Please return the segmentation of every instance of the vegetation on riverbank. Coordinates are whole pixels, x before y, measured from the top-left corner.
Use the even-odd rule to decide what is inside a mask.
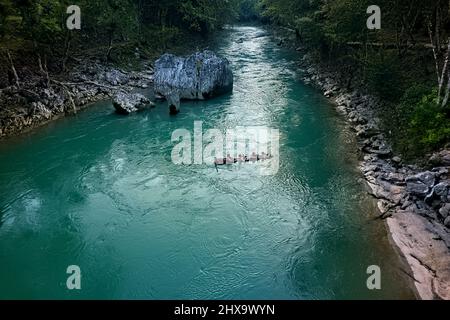
[[[219,0],[197,1],[187,0],[153,1],[135,0],[101,0],[91,1],[83,0],[76,3],[81,8],[81,30],[69,30],[66,26],[66,21],[70,15],[65,12],[72,2],[55,0],[0,0],[0,56],[2,69],[0,73],[0,88],[19,83],[21,78],[26,77],[31,73],[42,75],[49,73],[61,74],[69,69],[71,64],[76,64],[86,58],[93,57],[104,63],[112,63],[126,67],[131,67],[135,64],[136,48],[140,50],[140,58],[152,59],[172,46],[195,45],[202,37],[238,17],[240,0],[223,1]]]
[[[226,24],[237,19],[242,0],[221,1],[175,0],[164,1],[124,0],[77,1],[75,9],[70,1],[43,0],[0,0],[0,137],[13,135],[37,126],[63,114],[74,114],[88,103],[112,95],[119,90],[147,87],[152,78],[154,60],[167,51],[177,54],[195,51],[209,46],[214,37],[213,32]],[[70,27],[74,14],[79,8],[81,21],[74,29]]]
[[[377,3],[381,10],[381,30],[370,30],[366,27],[367,9],[372,3],[367,0],[178,0],[114,0],[78,1],[81,11],[81,30],[68,30],[66,25],[68,1],[44,0],[0,0],[0,88],[20,84],[21,79],[34,76],[47,78],[53,74],[61,74],[88,58],[129,68],[135,67],[140,59],[152,59],[169,49],[187,45],[194,49],[202,44],[202,37],[232,21],[257,19],[293,29],[299,42],[321,62],[342,75],[342,85],[349,88],[366,88],[368,92],[375,94],[384,101],[385,111],[380,115],[395,150],[410,159],[417,158],[429,151],[440,148],[450,141],[450,115],[449,92],[450,88],[449,41],[450,30],[449,2],[444,0],[381,0]]]
[[[449,2],[444,0],[423,1],[419,0],[381,0],[376,3],[381,9],[381,30],[370,30],[365,26],[369,15],[366,10],[373,2],[366,0],[255,0],[254,4],[264,19],[295,30],[298,40],[316,55],[317,60],[344,76],[341,83],[350,88],[358,88],[363,87],[383,100],[386,110],[380,115],[395,150],[410,159],[416,159],[427,152],[441,147],[450,142],[450,115],[449,92],[450,88],[448,58],[450,50]]]

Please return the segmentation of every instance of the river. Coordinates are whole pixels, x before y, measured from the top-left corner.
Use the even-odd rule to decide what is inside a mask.
[[[414,298],[396,255],[389,243],[384,223],[373,218],[377,215],[374,201],[368,196],[358,169],[355,139],[343,120],[319,92],[301,83],[298,71],[298,53],[278,46],[270,37],[254,37],[262,30],[258,27],[239,26],[223,31],[214,49],[230,60],[235,76],[234,93],[204,102],[183,102],[179,116],[170,117],[165,102],[151,110],[126,117],[115,115],[110,102],[99,102],[76,116],[57,120],[28,134],[0,142],[0,298],[117,299],[398,299]],[[259,175],[258,165],[239,165],[217,170],[207,165],[175,165],[171,160],[173,130],[182,128],[193,131],[194,121],[202,121],[204,129],[217,128],[224,131],[237,126],[266,126],[280,130],[280,168],[274,176]],[[381,267],[381,290],[368,290],[366,269],[370,264]],[[81,290],[68,290],[66,269],[71,264],[81,268]]]

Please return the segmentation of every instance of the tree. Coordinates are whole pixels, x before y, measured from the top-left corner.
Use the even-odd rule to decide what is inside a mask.
[[[2,38],[5,36],[6,30],[7,19],[9,15],[13,12],[13,8],[12,4],[10,0],[0,0],[0,38]]]
[[[110,62],[114,42],[118,40],[127,41],[133,34],[137,34],[138,30],[137,26],[139,21],[135,4],[129,0],[100,0],[91,2],[87,5],[90,12],[96,12],[99,14],[90,18],[91,27],[104,31],[102,32],[107,36],[108,44],[105,55],[105,60]]]

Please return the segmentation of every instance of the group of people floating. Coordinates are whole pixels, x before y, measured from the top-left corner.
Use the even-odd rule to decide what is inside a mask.
[[[238,163],[253,162],[262,161],[267,160],[272,158],[272,155],[262,152],[261,155],[254,152],[249,157],[246,155],[238,154],[240,155],[236,158],[232,157],[229,153],[226,158],[214,158],[214,164],[215,166],[222,165],[226,165]]]

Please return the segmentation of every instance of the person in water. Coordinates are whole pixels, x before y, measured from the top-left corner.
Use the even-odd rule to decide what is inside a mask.
[[[223,165],[227,164],[227,165],[236,163],[251,162],[263,161],[271,158],[273,157],[269,154],[264,153],[266,152],[262,152],[261,155],[257,154],[253,151],[249,159],[249,157],[245,155],[239,154],[238,158],[234,158],[229,154],[228,153],[226,158],[219,158],[215,157],[214,159],[214,163],[216,166],[219,165]]]
[[[214,160],[214,164],[217,165],[222,165],[224,164],[224,160],[223,158],[219,158],[215,157]]]
[[[269,154],[264,153],[266,152],[262,152],[260,158],[259,156],[259,160],[266,160],[271,159],[271,155]]]
[[[231,157],[231,155],[229,154],[227,154],[226,163],[228,164],[232,164],[236,162],[235,158]]]

